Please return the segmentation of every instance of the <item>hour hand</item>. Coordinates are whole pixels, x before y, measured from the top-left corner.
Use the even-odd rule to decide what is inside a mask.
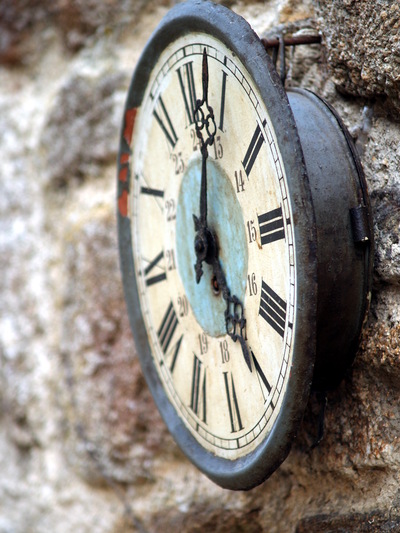
[[[246,340],[246,320],[244,316],[244,311],[242,303],[235,295],[232,297],[229,292],[227,299],[227,308],[225,312],[225,316],[226,330],[228,334],[234,342],[239,341],[245,361],[251,373],[252,371],[250,355]]]
[[[225,312],[225,322],[226,332],[234,342],[239,341],[245,361],[251,373],[252,371],[250,355],[246,340],[246,319],[244,315],[244,310],[243,305],[237,296],[232,296],[229,288],[222,268],[216,252],[212,262],[213,272],[216,284],[224,299],[227,305]]]

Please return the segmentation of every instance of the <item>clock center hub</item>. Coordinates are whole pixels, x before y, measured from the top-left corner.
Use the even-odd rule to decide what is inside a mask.
[[[184,174],[179,191],[176,220],[176,245],[178,269],[189,303],[198,323],[209,336],[218,337],[226,334],[225,313],[226,305],[210,264],[203,263],[203,276],[197,285],[195,272],[196,254],[194,245],[195,239],[195,229],[192,214],[198,215],[200,195],[201,169],[202,162],[199,156],[190,162]],[[232,184],[225,172],[215,160],[207,158],[207,223],[216,239],[219,259],[231,292],[244,302],[245,296],[248,255],[244,221],[240,204]]]

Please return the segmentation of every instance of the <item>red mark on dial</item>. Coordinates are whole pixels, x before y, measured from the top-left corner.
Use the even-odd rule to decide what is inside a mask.
[[[119,181],[124,182],[128,181],[127,180],[128,171],[128,167],[124,167],[120,169],[119,174]]]
[[[120,165],[123,165],[129,163],[130,155],[130,153],[122,153],[120,157]]]
[[[136,116],[137,112],[137,108],[131,108],[126,111],[125,116],[125,124],[124,129],[123,136],[128,145],[129,146],[130,146],[132,138],[133,130]]]
[[[120,215],[124,217],[127,217],[128,213],[128,192],[125,190],[123,190],[118,200],[118,207]]]

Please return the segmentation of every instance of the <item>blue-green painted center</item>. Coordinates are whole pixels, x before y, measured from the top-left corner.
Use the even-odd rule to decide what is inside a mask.
[[[224,314],[226,305],[221,293],[216,297],[212,288],[212,269],[210,265],[203,263],[203,275],[199,284],[196,283],[194,266],[196,262],[196,257],[194,247],[195,233],[193,215],[200,216],[199,209],[201,177],[201,159],[197,158],[189,164],[181,183],[177,208],[176,241],[177,259],[179,271],[191,308],[199,324],[208,335],[215,337],[226,334]],[[219,257],[231,294],[236,296],[244,303],[248,259],[246,237],[242,211],[231,183],[222,169],[213,159],[207,159],[207,197],[208,205],[207,222],[210,229],[216,234],[219,245]]]

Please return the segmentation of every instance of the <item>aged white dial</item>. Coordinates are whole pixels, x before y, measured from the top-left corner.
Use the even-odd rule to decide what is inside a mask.
[[[163,52],[153,66],[141,105],[137,112],[131,146],[131,190],[129,203],[135,272],[141,310],[156,370],[168,399],[191,434],[202,447],[218,457],[235,460],[252,452],[271,430],[280,410],[289,377],[295,319],[296,271],[292,215],[284,166],[269,113],[246,67],[221,41],[201,32],[177,38]],[[211,126],[214,141],[208,146],[207,171],[207,224],[215,237],[219,262],[231,295],[237,297],[242,306],[235,310],[245,318],[245,327],[236,343],[227,332],[225,318],[227,303],[216,281],[212,265],[204,262],[201,280],[196,282],[195,227],[192,216],[199,217],[202,168],[201,142],[196,132],[196,103],[202,96],[204,76],[203,55],[207,58],[208,89],[207,96],[215,118]],[[250,364],[245,362],[243,342],[250,355]]]
[[[159,411],[180,448],[199,469],[222,487],[239,490],[254,488],[274,472],[288,455],[303,417],[311,390],[322,392],[337,387],[353,360],[369,300],[373,253],[370,210],[365,178],[350,135],[332,107],[312,92],[301,89],[285,89],[261,41],[244,19],[222,6],[206,0],[189,0],[177,4],[165,17],[148,42],[137,65],[129,88],[121,133],[118,166],[118,231],[122,278],[130,323],[142,369]]]

